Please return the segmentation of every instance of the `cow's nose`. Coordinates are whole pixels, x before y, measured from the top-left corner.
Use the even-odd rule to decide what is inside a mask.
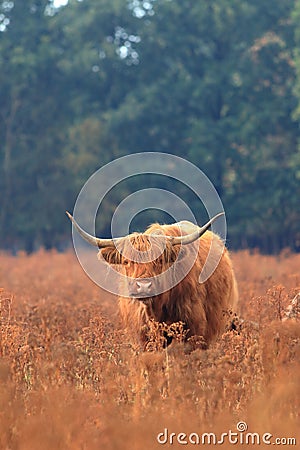
[[[138,294],[149,294],[151,291],[152,282],[148,280],[138,280],[140,281],[136,281],[136,289]]]

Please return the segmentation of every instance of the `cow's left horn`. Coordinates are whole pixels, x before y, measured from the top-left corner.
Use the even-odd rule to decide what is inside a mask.
[[[197,227],[196,231],[188,235],[177,236],[171,237],[171,241],[173,245],[176,244],[181,244],[186,245],[184,244],[189,244],[200,238],[210,227],[214,221],[225,214],[226,213],[223,212],[219,213],[207,222],[204,226],[200,227]]]
[[[66,212],[66,213],[69,218],[80,235],[90,244],[99,248],[113,246],[120,241],[124,239],[125,238],[106,239],[98,238],[93,236],[86,232],[80,227],[71,214],[67,211]]]

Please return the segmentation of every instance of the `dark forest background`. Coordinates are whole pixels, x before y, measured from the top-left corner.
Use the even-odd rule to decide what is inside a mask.
[[[248,247],[275,254],[288,246],[294,250],[300,250],[300,153],[299,146],[300,90],[300,0],[70,0],[66,6],[56,9],[50,0],[1,0],[0,7],[0,247],[14,251],[22,250],[31,251],[41,246],[63,249],[70,244],[70,225],[64,213],[66,209],[71,210],[82,185],[95,170],[117,157],[137,152],[157,151],[171,153],[187,159],[203,170],[215,185],[227,212],[229,247],[235,249]],[[105,214],[101,217],[99,233],[109,234],[110,212],[115,208],[111,199]]]

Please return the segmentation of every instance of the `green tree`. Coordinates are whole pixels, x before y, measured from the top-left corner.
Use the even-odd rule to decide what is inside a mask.
[[[140,151],[165,151],[185,157],[198,165],[213,181],[228,211],[230,242],[233,246],[258,246],[266,251],[278,251],[286,245],[293,246],[299,230],[299,163],[298,137],[300,58],[295,46],[294,33],[296,29],[296,48],[299,46],[299,22],[300,8],[298,0],[274,0],[270,9],[270,0],[214,0],[198,2],[191,0],[70,0],[66,7],[55,10],[52,0],[26,0],[11,2],[1,0],[0,5],[0,177],[1,207],[0,214],[1,246],[32,249],[39,245],[57,246],[69,229],[63,212],[74,204],[78,192],[87,177],[99,167],[117,156]],[[168,184],[168,180],[157,180],[161,187],[174,189],[196,208],[195,198],[186,195],[181,186]],[[121,196],[139,187],[138,180],[132,180],[132,185],[119,187]],[[107,213],[113,210],[116,199],[113,195],[107,204]],[[107,228],[109,213],[99,230]],[[295,4],[295,10],[292,20],[290,15]]]
[[[65,87],[63,75],[58,65],[60,54],[56,39],[57,35],[52,30],[52,18],[47,12],[50,3],[46,0],[33,2],[28,0],[13,2],[1,2],[0,7],[2,13],[6,18],[6,25],[0,34],[0,94],[1,134],[3,138],[0,143],[1,173],[1,206],[0,219],[2,246],[12,246],[15,242],[31,251],[36,244],[42,243],[48,246],[54,245],[58,240],[57,228],[62,222],[55,214],[55,210],[61,210],[63,195],[58,196],[58,185],[63,190],[63,176],[59,163],[61,143],[64,137],[63,127],[67,113],[65,98]]]
[[[136,20],[125,2],[117,0],[87,1],[82,2],[70,1],[67,7],[56,10],[50,0],[33,1],[25,0],[13,2],[1,1],[0,6],[0,94],[1,134],[4,138],[0,144],[0,178],[1,200],[0,225],[2,240],[0,245],[6,247],[24,247],[30,251],[41,244],[47,247],[58,245],[69,225],[64,216],[64,210],[73,206],[79,189],[88,175],[101,165],[114,157],[116,153],[113,137],[105,134],[108,109],[116,109],[124,96],[131,76],[130,68],[122,57],[126,48],[134,63],[134,41],[139,39],[132,33],[124,33],[131,21]]]
[[[299,126],[290,118],[296,101],[292,90],[295,78],[293,59],[294,40],[293,36],[294,26],[290,16],[295,1],[274,1],[271,9],[269,1],[227,0],[214,0],[207,2],[157,0],[151,4],[152,15],[141,14],[139,35],[142,39],[138,49],[140,63],[137,69],[137,88],[130,92],[117,110],[112,112],[111,129],[128,151],[153,150],[166,151],[187,157],[198,165],[213,181],[230,214],[232,224],[229,229],[231,242],[237,247],[245,242],[275,251],[287,244],[294,245],[291,236],[283,244],[281,238],[283,220],[295,234],[294,215],[285,214],[294,206],[296,193],[292,195],[296,182],[293,165]],[[253,239],[258,229],[268,235],[265,240]],[[265,178],[270,182],[269,197],[265,197]],[[283,198],[289,206],[282,208]],[[277,182],[272,182],[275,173]]]

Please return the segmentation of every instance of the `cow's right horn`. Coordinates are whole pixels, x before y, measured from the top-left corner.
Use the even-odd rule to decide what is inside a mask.
[[[170,237],[170,239],[173,245],[176,244],[181,244],[186,245],[184,244],[189,244],[200,238],[211,226],[214,221],[225,214],[226,213],[223,212],[219,213],[207,222],[204,226],[200,227],[197,227],[196,231],[190,234],[186,235]]]
[[[104,239],[93,236],[86,232],[80,227],[71,214],[67,211],[66,212],[66,213],[69,218],[72,222],[77,231],[82,237],[84,239],[90,244],[99,248],[113,246],[124,239],[123,237],[119,238],[111,239]]]

